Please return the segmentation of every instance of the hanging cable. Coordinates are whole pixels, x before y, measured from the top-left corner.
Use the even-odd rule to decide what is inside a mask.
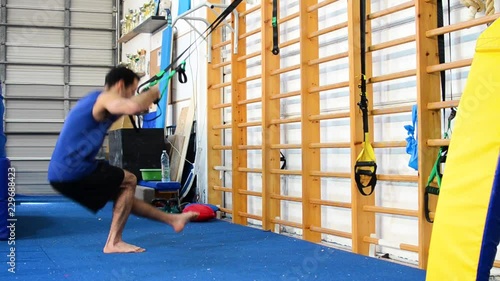
[[[280,51],[279,48],[279,37],[278,18],[278,0],[273,0],[273,13],[272,17],[273,35],[273,47],[272,52],[274,55],[278,55]]]
[[[362,112],[363,122],[363,131],[364,135],[363,140],[362,149],[359,155],[358,155],[354,169],[355,173],[355,179],[358,189],[362,195],[367,196],[371,195],[375,188],[377,180],[376,172],[377,168],[375,153],[371,145],[369,133],[368,114],[368,100],[366,96],[366,50],[366,4],[365,0],[361,0],[360,11],[360,34],[361,64],[361,83],[360,87],[361,91],[361,99],[358,105]],[[368,187],[372,189],[367,193],[363,190]]]

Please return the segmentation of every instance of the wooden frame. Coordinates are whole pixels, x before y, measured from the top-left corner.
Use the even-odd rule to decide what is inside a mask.
[[[233,54],[230,61],[220,61],[220,48],[231,45],[232,41],[222,41],[219,33],[213,34],[212,61],[208,68],[209,149],[208,153],[209,203],[221,204],[222,192],[232,192],[233,208],[221,207],[223,212],[232,214],[233,223],[246,224],[248,219],[261,220],[263,230],[273,230],[279,225],[301,229],[305,240],[321,243],[323,233],[352,240],[352,252],[369,255],[371,245],[391,247],[418,254],[419,268],[426,269],[432,225],[425,220],[423,198],[426,183],[439,147],[450,143],[442,139],[440,110],[458,106],[459,100],[441,101],[439,71],[470,66],[472,58],[439,64],[436,36],[492,22],[499,17],[500,13],[438,28],[436,2],[423,0],[407,1],[386,9],[374,12],[370,12],[370,1],[367,0],[366,52],[367,72],[367,97],[369,101],[369,127],[373,133],[373,117],[377,116],[411,112],[413,107],[406,105],[383,108],[373,108],[373,84],[409,77],[416,77],[418,87],[415,93],[418,109],[419,175],[378,174],[378,181],[409,182],[418,184],[418,210],[386,207],[374,204],[377,190],[370,196],[362,196],[355,185],[352,168],[360,151],[363,138],[361,113],[358,107],[360,75],[360,1],[347,1],[348,18],[346,22],[318,29],[318,11],[338,0],[304,0],[299,2],[299,12],[278,18],[279,24],[295,19],[299,20],[301,28],[299,38],[279,42],[280,50],[296,44],[302,50],[299,64],[285,67],[280,66],[280,57],[272,54],[272,1],[265,1],[246,10],[243,3],[237,8],[240,14],[238,54]],[[372,57],[374,52],[413,42],[417,47],[416,68],[372,77]],[[386,16],[406,10],[415,8],[415,33],[372,45],[371,40],[371,21]],[[376,215],[395,215],[418,219],[418,245],[384,240],[380,237],[373,237],[376,231]],[[351,150],[351,173],[321,170],[321,152],[325,148],[342,148]],[[350,93],[350,111],[320,114],[320,94],[326,90],[348,88]],[[326,143],[320,141],[320,121],[348,118],[351,129],[349,142]],[[341,202],[323,199],[321,195],[321,178],[333,178],[351,179],[351,202]],[[321,224],[322,206],[350,209],[352,213],[352,232],[326,228]],[[349,62],[349,81],[320,85],[319,68],[320,64],[347,58]],[[319,37],[341,29],[347,29],[349,51],[319,57]],[[302,170],[280,170],[280,150],[300,149],[302,153]],[[302,197],[281,195],[280,177],[289,175],[302,176]],[[299,123],[302,131],[301,144],[280,143],[280,124]],[[301,116],[283,119],[280,116],[280,102],[282,98],[301,97]],[[282,218],[280,210],[282,200],[302,204],[302,222],[287,221]],[[300,90],[281,93],[280,76],[291,71],[301,71]],[[228,150],[232,151],[232,175],[233,187],[222,187],[219,174],[229,169],[222,166],[221,153]],[[262,120],[249,122],[246,118],[246,105],[262,102]],[[262,144],[247,145],[247,128],[262,126]],[[250,214],[247,209],[247,196],[262,197],[262,215]],[[248,173],[262,173],[262,192],[247,189],[247,177]],[[262,150],[262,168],[248,168],[247,163],[247,153],[252,150]],[[246,98],[246,82],[260,80],[262,87],[262,97]],[[246,37],[260,33],[262,38],[260,50],[246,54]],[[246,60],[261,56],[261,74],[246,76]],[[262,29],[246,30],[245,19],[249,14],[261,13]],[[406,147],[406,140],[396,141],[372,141],[373,149]],[[231,102],[222,103],[220,91],[225,87],[232,87]],[[220,131],[232,129],[232,145],[223,144]],[[221,111],[230,108],[232,112],[232,124],[222,124]],[[230,66],[232,78],[229,82],[222,81],[221,69]],[[434,211],[437,202],[434,197],[430,207]],[[500,261],[493,266],[500,266]]]

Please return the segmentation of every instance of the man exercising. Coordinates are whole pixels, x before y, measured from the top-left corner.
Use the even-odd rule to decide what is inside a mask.
[[[48,169],[48,179],[53,188],[65,196],[77,202],[94,213],[100,210],[110,201],[114,201],[112,221],[108,238],[103,250],[106,253],[123,253],[144,252],[143,248],[126,243],[122,239],[122,233],[130,213],[169,224],[177,232],[182,231],[186,223],[199,214],[191,212],[179,214],[170,214],[163,212],[141,200],[135,198],[135,191],[137,180],[135,175],[123,169],[110,165],[106,162],[94,159],[100,149],[109,128],[121,115],[132,115],[147,111],[150,105],[159,98],[159,90],[155,87],[140,95],[133,95],[138,86],[139,78],[134,72],[124,67],[117,67],[110,70],[105,78],[105,87],[103,91],[94,91],[79,100],[69,113],[58,138]]]

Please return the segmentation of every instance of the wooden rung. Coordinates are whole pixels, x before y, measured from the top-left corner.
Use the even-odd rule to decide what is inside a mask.
[[[239,189],[238,192],[239,194],[252,196],[261,197],[262,197],[262,192],[260,192],[248,190]]]
[[[388,74],[370,78],[367,82],[370,83],[376,83],[394,80],[408,77],[415,76],[416,74],[416,70],[414,69],[412,70],[408,70],[395,73]]]
[[[367,19],[371,20],[388,15],[407,9],[415,6],[415,2],[413,1],[408,1],[392,7],[375,12],[372,13],[367,16]]]
[[[229,45],[231,44],[231,40],[229,40],[219,43],[215,44],[212,46],[212,50],[214,50],[218,48],[220,48],[224,46]]]
[[[238,79],[237,82],[239,83],[243,83],[259,79],[261,78],[261,74],[257,74],[257,75],[250,76]]]
[[[472,59],[465,59],[461,60],[447,63],[443,63],[441,64],[428,66],[426,69],[427,73],[431,73],[454,69],[471,66],[470,65],[472,64]]]
[[[213,188],[212,189],[216,191],[231,192],[232,192],[232,188],[217,186],[213,186]]]
[[[262,126],[262,122],[260,121],[256,121],[254,122],[249,122],[239,123],[237,126],[239,127],[237,128],[253,127],[258,126]]]
[[[216,70],[216,69],[231,65],[231,61],[226,61],[219,63],[212,66],[212,69]]]
[[[230,129],[232,128],[232,124],[228,123],[230,124],[225,124],[217,125],[213,126],[214,131],[215,130],[226,129]]]
[[[416,40],[416,36],[415,35],[411,35],[411,36],[404,37],[396,39],[382,43],[374,45],[368,47],[368,51],[371,52],[372,52],[388,48],[404,44],[415,41]]]
[[[243,105],[248,104],[257,103],[262,101],[262,98],[252,98],[254,99],[250,99],[239,101],[238,100],[238,105]]]
[[[381,239],[365,236],[364,238],[363,236],[363,241],[369,243],[381,246],[384,246],[397,249],[404,250],[417,253],[419,252],[419,247],[417,246],[403,243],[399,243],[387,242]]]
[[[350,173],[329,172],[315,171],[311,171],[310,174],[311,176],[320,177],[326,177],[343,178],[350,178]]]
[[[279,19],[278,20],[278,24],[281,24],[294,19],[299,17],[299,12],[297,12],[292,14],[291,14]]]
[[[342,208],[350,208],[352,207],[351,203],[347,202],[338,202],[330,201],[315,199],[311,199],[308,201],[312,204],[320,205],[325,206],[335,207]]]
[[[270,123],[271,124],[275,125],[278,124],[283,124],[294,123],[301,122],[301,117],[293,117],[295,118],[278,119],[272,119]]]
[[[288,175],[302,175],[302,171],[300,170],[287,170],[275,169],[271,169],[271,173],[273,174]]]
[[[318,64],[327,62],[348,57],[348,52],[342,52],[344,53],[340,53],[317,59],[311,60],[308,63],[309,66],[317,65]]]
[[[288,41],[281,43],[278,45],[280,49],[287,47],[291,45],[296,44],[300,42],[300,38],[294,38],[296,39],[292,39]]]
[[[262,146],[260,145],[238,145],[238,149],[241,150],[261,150],[262,148]]]
[[[336,143],[312,143],[308,146],[311,148],[350,148],[350,143],[348,142],[338,142]]]
[[[258,220],[262,221],[262,216],[257,215],[253,214],[245,213],[247,212],[240,212],[242,211],[238,212],[239,216],[244,217],[250,219]]]
[[[500,268],[500,261],[495,260],[493,266],[498,268],[499,266]]]
[[[440,110],[446,108],[451,108],[458,107],[460,100],[448,100],[450,101],[431,102],[427,104],[427,109],[430,110]]]
[[[288,221],[283,220],[274,218],[272,218],[269,220],[273,223],[288,226],[298,228],[302,228],[302,224]]]
[[[225,208],[221,207],[219,207],[220,211],[224,213],[232,214],[232,210],[230,209]]]
[[[300,149],[302,148],[301,144],[273,144],[272,146],[271,144],[271,149]]]
[[[294,92],[283,93],[271,96],[270,98],[271,100],[287,98],[296,96],[300,96],[300,91],[292,91]]]
[[[418,180],[418,176],[408,175],[377,175],[377,179],[383,181],[403,182],[417,182]]]
[[[215,145],[211,148],[214,150],[232,150],[232,146],[228,145]]]
[[[285,201],[298,202],[302,202],[302,198],[300,197],[285,196],[277,194],[272,194],[271,193],[270,198]]]
[[[311,115],[309,118],[310,121],[329,120],[334,119],[346,118],[350,117],[350,113],[348,112],[337,112],[339,113],[334,113],[315,115]]]
[[[347,21],[339,24],[334,25],[314,32],[308,35],[309,40],[310,39],[321,36],[322,35],[339,30],[348,26],[348,22]]]
[[[262,216],[260,216],[256,215],[243,212],[238,212],[239,216],[248,218],[257,220],[261,220],[262,222]]]
[[[431,147],[435,147],[448,146],[450,145],[450,139],[428,139],[427,142],[427,146]]]
[[[239,13],[239,17],[241,18],[245,17],[250,14],[254,12],[259,10],[261,8],[261,4],[257,4],[251,8],[246,10]]]
[[[344,81],[346,82],[341,82],[332,84],[314,87],[313,87],[309,89],[309,93],[313,93],[330,90],[348,87],[349,85],[349,81]]]
[[[402,113],[412,112],[412,106],[398,106],[400,107],[395,107],[380,109],[375,109],[370,112],[370,114],[374,116],[391,114]]]
[[[330,4],[337,2],[339,0],[325,0],[318,3],[307,8],[307,12],[309,12],[310,13],[319,9]]]
[[[231,167],[221,166],[214,166],[213,169],[217,171],[232,171]]]
[[[388,214],[405,216],[414,217],[418,217],[418,211],[416,210],[411,210],[395,208],[391,208],[378,206],[369,206],[365,205],[364,207],[363,205],[363,211],[370,212],[381,213]]]
[[[275,75],[284,73],[300,69],[300,65],[295,65],[293,66],[287,67],[274,70],[270,72],[271,75]]]
[[[262,169],[252,168],[238,168],[239,173],[240,172],[253,173],[262,173]]]
[[[213,109],[217,109],[228,108],[232,106],[232,104],[230,103],[225,103],[223,104],[218,104],[213,106]]]
[[[260,32],[261,32],[261,28],[257,28],[255,29],[245,33],[241,34],[239,37],[240,40],[256,34]]]
[[[239,62],[252,58],[256,57],[261,55],[261,51],[257,51],[252,53],[251,53],[237,58],[238,63]]]
[[[499,17],[500,17],[500,13],[495,13],[495,14],[487,16],[483,16],[478,18],[462,22],[460,22],[446,26],[426,31],[425,35],[429,38],[440,35],[456,31],[463,30],[468,28],[485,24],[490,23],[494,21]]]
[[[226,87],[231,86],[231,82],[224,82],[226,83],[214,84],[211,88],[213,89],[217,89]]]
[[[350,239],[352,238],[352,234],[351,233],[335,230],[323,228],[322,227],[310,226],[310,230],[314,232],[317,232],[330,235],[347,238]]]
[[[372,145],[373,148],[396,148],[405,147],[407,146],[407,142],[405,141],[385,141],[383,142],[373,142]]]

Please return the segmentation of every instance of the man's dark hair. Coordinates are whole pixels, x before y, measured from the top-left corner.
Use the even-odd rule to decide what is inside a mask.
[[[111,69],[107,74],[105,78],[105,86],[110,87],[114,86],[115,84],[121,80],[125,81],[124,82],[124,86],[127,87],[131,85],[136,81],[134,80],[140,80],[140,78],[136,73],[129,69],[123,66],[119,66]]]

